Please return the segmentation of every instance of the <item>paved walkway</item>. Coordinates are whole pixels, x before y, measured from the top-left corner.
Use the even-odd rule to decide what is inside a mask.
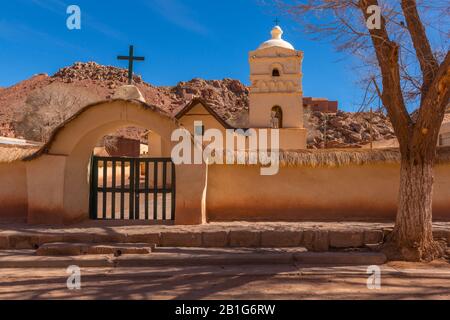
[[[175,299],[263,299],[348,299],[352,300],[367,299],[450,299],[450,270],[445,262],[436,262],[432,264],[415,264],[399,263],[389,264],[381,267],[381,290],[371,290],[367,289],[367,267],[301,267],[290,265],[230,266],[143,268],[139,269],[115,268],[93,269],[81,268],[81,290],[68,290],[66,284],[68,275],[65,269],[0,269],[0,299]]]

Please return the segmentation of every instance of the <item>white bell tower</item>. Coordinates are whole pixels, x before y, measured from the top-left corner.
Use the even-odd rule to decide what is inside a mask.
[[[303,128],[303,113],[302,70],[303,52],[297,50],[289,43],[282,39],[283,32],[280,26],[276,26],[271,30],[272,38],[264,43],[256,50],[249,53],[250,73],[251,86],[249,98],[250,102],[249,111],[249,125],[253,128]]]

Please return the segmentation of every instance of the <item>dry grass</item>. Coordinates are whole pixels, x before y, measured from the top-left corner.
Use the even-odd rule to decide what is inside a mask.
[[[400,153],[398,149],[380,149],[376,150],[354,149],[330,149],[328,150],[311,150],[285,151],[280,154],[280,165],[285,166],[320,167],[339,167],[349,165],[359,165],[385,163],[386,164],[398,164],[400,161]]]
[[[292,150],[280,151],[279,156],[280,162],[280,166],[285,167],[338,167],[350,165],[385,164],[399,164],[401,157],[399,149],[393,148],[385,149],[337,149],[315,150]],[[245,164],[248,165],[254,164],[259,155],[255,152],[234,152],[235,159],[245,159]],[[438,148],[437,164],[450,164],[450,147]],[[257,163],[268,163],[270,159],[270,153],[263,157],[263,161]],[[226,151],[223,159],[226,161]]]
[[[280,160],[281,167],[338,167],[350,165],[381,164],[400,164],[400,153],[398,149],[328,149],[326,150],[299,150],[281,151],[279,156]],[[10,163],[16,161],[33,158],[39,151],[39,147],[32,147],[0,145],[0,163]],[[450,147],[442,147],[438,149],[437,164],[450,164]],[[239,153],[235,152],[236,158],[245,157],[245,163],[250,165],[250,159],[257,159],[258,154],[250,152]],[[270,154],[265,158],[269,159]],[[225,154],[224,160],[227,158]]]
[[[34,146],[32,147],[28,146],[6,145],[0,145],[0,163],[11,163],[17,161],[19,161],[34,154],[39,150],[39,146]]]

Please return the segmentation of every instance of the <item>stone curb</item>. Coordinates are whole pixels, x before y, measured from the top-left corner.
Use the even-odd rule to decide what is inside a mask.
[[[334,265],[346,265],[350,266],[361,265],[383,265],[386,261],[386,257],[380,253],[336,253],[332,252],[322,253],[301,252],[297,253],[287,253],[251,253],[227,254],[204,255],[184,254],[159,254],[137,255],[128,255],[115,258],[104,256],[58,257],[24,256],[10,256],[0,258],[0,268],[66,268],[71,265],[76,265],[80,267],[89,267],[93,268],[108,267],[120,267],[137,268],[141,267],[196,266],[263,265],[325,265],[329,266]]]
[[[0,250],[13,249],[36,249],[44,244],[65,242],[70,243],[145,243],[154,244],[161,247],[185,247],[224,248],[229,247],[242,248],[273,247],[271,248],[305,247],[314,252],[325,252],[332,248],[340,249],[353,248],[359,248],[380,243],[390,231],[386,229],[380,230],[333,230],[319,229],[289,230],[247,230],[197,231],[190,232],[184,231],[164,231],[159,233],[125,234],[94,234],[90,233],[64,234],[34,234],[26,233],[0,234]],[[446,239],[450,246],[450,231],[444,230],[434,230],[435,239]]]

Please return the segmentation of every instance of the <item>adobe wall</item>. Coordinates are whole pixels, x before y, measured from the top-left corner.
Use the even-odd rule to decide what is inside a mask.
[[[278,175],[272,176],[260,176],[260,167],[254,166],[220,165],[209,165],[208,172],[206,204],[207,221],[227,221],[236,220],[259,221],[293,221],[310,220],[314,221],[327,220],[341,221],[348,220],[394,220],[397,208],[397,199],[399,184],[399,165],[394,165],[382,164],[378,165],[350,166],[332,168],[282,167]],[[436,167],[434,201],[434,219],[450,220],[450,165]]]
[[[39,158],[32,161],[26,162],[27,185],[28,189],[28,203],[27,222],[31,224],[61,224],[65,223],[67,213],[64,207],[64,200],[71,197],[75,198],[79,203],[78,205],[83,205],[83,200],[84,190],[79,190],[74,193],[64,195],[65,190],[64,185],[67,156],[59,155],[44,155]],[[79,220],[72,222],[78,222],[82,219],[78,218]]]
[[[399,173],[398,165],[378,164],[380,165],[346,166],[335,168],[283,167],[277,176],[261,176],[259,166],[210,165],[207,172],[204,166],[177,165],[177,201],[176,224],[199,224],[206,221],[230,221],[234,220],[261,221],[272,221],[333,220],[337,221],[354,220],[393,220],[396,214]],[[82,207],[87,206],[88,196],[87,191],[80,187],[75,194],[62,187],[67,177],[68,169],[71,165],[66,156],[60,155],[45,155],[33,161],[0,164],[0,221],[25,221],[28,214],[28,222],[51,224],[72,223],[88,219],[87,208],[78,215],[70,216],[66,210],[68,201],[73,208],[77,200]],[[450,220],[450,164],[435,167],[434,218],[438,220]],[[77,172],[84,172],[82,180],[87,182],[87,173],[84,169]]]
[[[440,131],[439,142],[438,144],[441,146],[450,146],[450,122],[448,122],[443,124]]]
[[[5,221],[25,221],[27,216],[27,192],[26,169],[24,162],[19,162],[7,163],[0,163],[0,222]]]

